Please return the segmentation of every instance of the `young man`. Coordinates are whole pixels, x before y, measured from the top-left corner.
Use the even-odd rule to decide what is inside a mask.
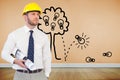
[[[30,3],[25,6],[22,14],[26,23],[26,25],[14,31],[9,34],[6,42],[2,51],[2,58],[9,62],[13,64],[13,69],[17,70],[16,71],[14,76],[14,80],[47,80],[51,71],[51,57],[50,44],[47,35],[42,32],[41,31],[37,29],[37,26],[39,21],[39,17],[42,12],[40,6],[38,4],[34,3]],[[13,51],[16,48],[22,52],[18,55],[16,54],[18,53],[14,54],[18,56],[13,57],[10,55]],[[20,58],[16,58],[19,57],[21,55],[24,55],[26,59]],[[32,65],[34,66],[30,67],[32,63]]]

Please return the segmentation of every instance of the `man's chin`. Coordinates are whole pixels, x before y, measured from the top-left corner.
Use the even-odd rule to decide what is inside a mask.
[[[37,26],[38,24],[39,23],[35,24],[31,24],[31,26]]]

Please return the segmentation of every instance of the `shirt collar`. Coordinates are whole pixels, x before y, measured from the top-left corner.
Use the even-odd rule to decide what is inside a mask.
[[[24,29],[26,33],[30,31],[31,30],[35,31],[37,29],[37,25],[34,29],[30,29],[26,26],[24,26]]]

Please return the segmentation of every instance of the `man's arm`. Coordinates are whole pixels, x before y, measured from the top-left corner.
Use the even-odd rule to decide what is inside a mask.
[[[1,56],[3,59],[11,63],[12,64],[14,62],[15,58],[11,56],[11,54],[15,46],[15,42],[13,37],[15,37],[11,34],[9,34],[7,39],[4,45]]]
[[[51,71],[51,58],[52,60],[51,55],[50,47],[50,43],[48,39],[49,38],[46,38],[45,43],[43,47],[43,61],[45,72],[45,74],[48,78],[49,76],[49,75]]]
[[[15,57],[11,56],[11,54],[14,50],[16,44],[15,43],[14,35],[13,34],[9,34],[7,39],[3,48],[2,53],[1,55],[3,59],[11,63],[12,64],[16,64],[24,68],[26,68],[26,67],[23,63],[26,61],[21,59],[16,59]],[[14,53],[13,53],[14,55],[16,54]]]

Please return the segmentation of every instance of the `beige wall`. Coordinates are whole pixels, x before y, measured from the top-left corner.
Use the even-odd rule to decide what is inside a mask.
[[[64,44],[62,39],[60,34],[55,37],[56,39],[55,44],[56,42],[56,48],[57,56],[61,58],[61,60],[56,60],[54,57],[54,52],[53,55],[53,63],[86,63],[85,60],[85,58],[89,56],[93,58],[95,58],[95,63],[120,63],[120,57],[119,59],[120,53],[119,55],[120,49],[120,1],[118,0],[72,0],[1,0],[0,3],[0,29],[0,53],[3,47],[3,46],[8,34],[9,33],[14,30],[24,25],[24,21],[21,14],[24,6],[26,4],[29,2],[34,1],[38,3],[43,9],[48,8],[51,6],[57,7],[61,7],[65,12],[69,22],[70,22],[69,29],[69,31],[65,33],[62,37],[64,37]],[[86,34],[86,36],[85,40],[88,36],[89,37],[91,38],[87,40],[91,42],[84,48],[84,45],[76,44],[77,42],[76,38],[75,40],[75,35],[82,35],[83,32],[85,37]],[[110,51],[112,52],[112,56],[110,57],[105,57],[101,54],[108,51]],[[66,62],[65,60],[65,53],[64,49],[65,49],[70,52],[66,54],[67,55]],[[5,61],[0,58],[0,63],[6,63]],[[63,45],[66,45],[64,48]],[[83,49],[80,47],[83,46]],[[79,48],[76,47],[80,46]],[[75,41],[75,43],[72,42]],[[72,47],[71,45],[72,43]]]

